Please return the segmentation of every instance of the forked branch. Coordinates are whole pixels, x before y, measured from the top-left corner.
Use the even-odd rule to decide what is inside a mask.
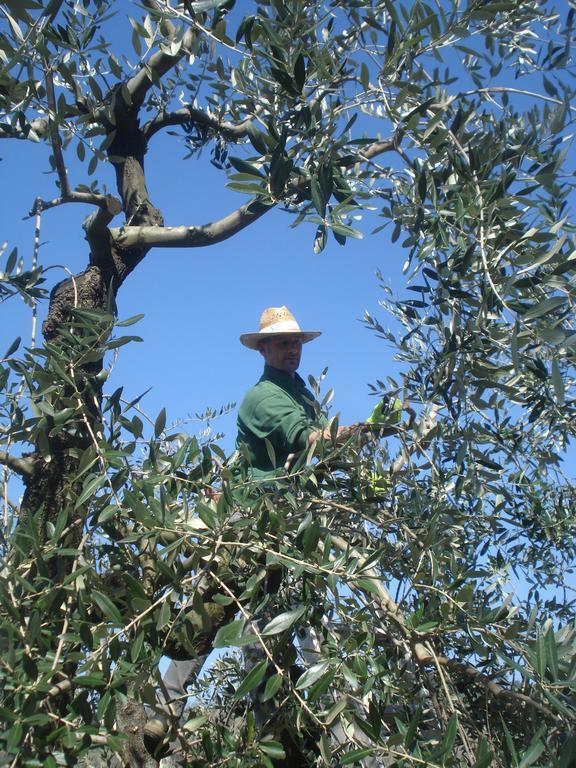
[[[111,230],[112,236],[120,246],[127,249],[139,247],[151,247],[158,246],[170,248],[203,247],[224,241],[252,224],[278,204],[269,200],[265,202],[259,198],[255,198],[220,220],[205,225],[169,227],[153,226],[125,226]],[[401,134],[397,133],[388,140],[375,142],[364,148],[359,154],[360,160],[369,161],[383,153],[396,150],[401,140]],[[290,193],[297,195],[308,187],[310,180],[304,176],[298,176],[289,186]]]

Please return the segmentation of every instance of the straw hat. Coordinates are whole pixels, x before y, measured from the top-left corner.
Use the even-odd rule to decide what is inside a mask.
[[[318,337],[322,333],[319,331],[302,331],[294,317],[290,311],[286,306],[280,307],[271,307],[264,310],[260,318],[259,331],[254,333],[248,333],[240,335],[240,340],[243,345],[256,351],[260,342],[267,339],[277,337],[286,334],[300,338],[302,343],[306,343]]]

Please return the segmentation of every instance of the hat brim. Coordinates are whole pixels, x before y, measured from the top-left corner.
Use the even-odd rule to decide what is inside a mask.
[[[261,332],[242,334],[240,338],[241,343],[248,348],[256,351],[260,342],[265,341],[272,338],[276,338],[289,335],[289,336],[299,338],[303,344],[311,341],[321,335],[322,331],[285,331],[281,332]]]

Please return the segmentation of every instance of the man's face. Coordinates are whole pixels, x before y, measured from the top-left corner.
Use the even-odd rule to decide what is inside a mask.
[[[264,357],[267,365],[283,371],[293,376],[300,363],[302,348],[302,342],[300,338],[288,334],[284,337],[275,337],[260,343],[259,350]]]

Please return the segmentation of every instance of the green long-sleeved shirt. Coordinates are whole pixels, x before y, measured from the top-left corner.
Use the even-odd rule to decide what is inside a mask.
[[[320,406],[306,386],[302,378],[296,373],[293,379],[289,374],[266,365],[262,376],[256,385],[247,392],[238,412],[238,434],[236,444],[237,449],[243,444],[248,448],[249,461],[254,477],[264,477],[273,475],[276,470],[282,469],[290,453],[296,453],[305,449],[309,433],[326,425],[326,419],[320,414]],[[265,442],[266,438],[274,448],[275,464],[271,461]]]

